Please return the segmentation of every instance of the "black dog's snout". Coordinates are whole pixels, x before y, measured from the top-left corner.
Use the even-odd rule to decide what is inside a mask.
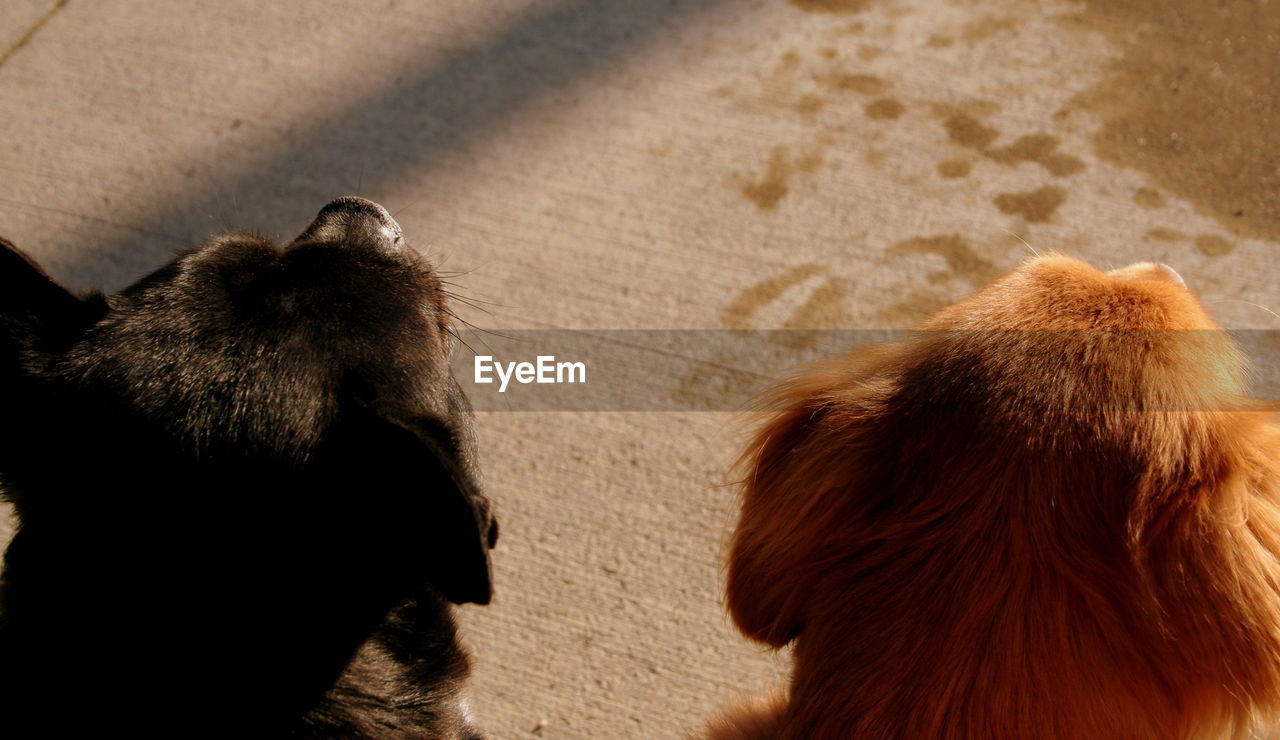
[[[379,225],[388,229],[399,235],[401,231],[399,226],[384,207],[372,201],[356,196],[345,196],[336,199],[322,208],[317,217],[317,223],[328,220],[339,220],[343,219],[353,222],[357,222],[363,219],[371,219]]]
[[[372,241],[380,245],[390,246],[400,243],[402,239],[401,227],[381,205],[357,196],[345,196],[334,200],[322,208],[314,221],[296,241],[365,242]]]

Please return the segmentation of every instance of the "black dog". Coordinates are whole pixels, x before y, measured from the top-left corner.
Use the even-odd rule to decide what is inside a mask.
[[[448,603],[488,603],[491,593],[489,553],[498,531],[478,482],[470,407],[449,370],[450,326],[445,290],[429,263],[405,246],[398,224],[377,204],[349,196],[328,204],[305,232],[283,250],[252,236],[226,236],[191,251],[117,295],[72,296],[8,243],[0,242],[0,480],[21,521],[6,554],[0,603],[0,736],[120,736],[477,738],[460,687],[469,669]]]

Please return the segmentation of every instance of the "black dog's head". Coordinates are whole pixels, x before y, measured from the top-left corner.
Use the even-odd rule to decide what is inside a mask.
[[[97,598],[130,605],[132,616],[93,616],[90,631],[123,630],[144,641],[162,627],[136,628],[147,609],[188,610],[181,618],[216,624],[215,639],[201,638],[211,656],[245,639],[289,656],[288,644],[334,632],[360,639],[358,626],[424,584],[449,601],[487,603],[491,594],[489,554],[498,530],[478,481],[470,407],[449,370],[451,330],[445,290],[429,262],[405,245],[399,226],[381,206],[348,196],[329,203],[299,238],[282,248],[253,236],[225,236],[192,250],[116,295],[75,297],[9,244],[0,242],[0,478],[19,515],[20,529],[6,557],[5,625],[93,607]],[[257,633],[269,629],[289,631],[280,640]],[[312,654],[300,643],[294,651],[308,660]]]

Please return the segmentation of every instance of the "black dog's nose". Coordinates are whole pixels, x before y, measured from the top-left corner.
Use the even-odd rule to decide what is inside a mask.
[[[389,247],[402,241],[401,227],[381,205],[357,196],[345,196],[334,200],[322,208],[313,223],[295,241],[357,242],[372,242]]]

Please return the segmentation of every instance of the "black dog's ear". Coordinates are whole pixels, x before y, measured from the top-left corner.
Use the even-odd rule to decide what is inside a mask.
[[[23,352],[46,351],[68,342],[97,320],[106,310],[104,298],[96,294],[84,299],[78,298],[54,281],[31,259],[6,240],[0,238],[0,365],[6,373],[14,372]]]
[[[450,423],[434,419],[406,419],[386,418],[392,435],[399,429],[399,439],[391,443],[403,448],[408,476],[403,482],[412,489],[421,486],[431,502],[424,542],[428,550],[429,580],[450,602],[488,604],[492,595],[492,569],[489,551],[496,543],[497,524],[488,501],[481,491],[463,432]]]
[[[496,542],[498,529],[488,501],[480,489],[474,461],[469,416],[444,418],[393,411],[369,409],[353,427],[348,427],[349,438],[361,460],[355,463],[368,472],[364,480],[384,489],[377,494],[386,503],[383,512],[392,512],[402,520],[386,523],[404,544],[397,548],[445,598],[454,603],[488,604],[492,595],[492,571],[489,551]]]

